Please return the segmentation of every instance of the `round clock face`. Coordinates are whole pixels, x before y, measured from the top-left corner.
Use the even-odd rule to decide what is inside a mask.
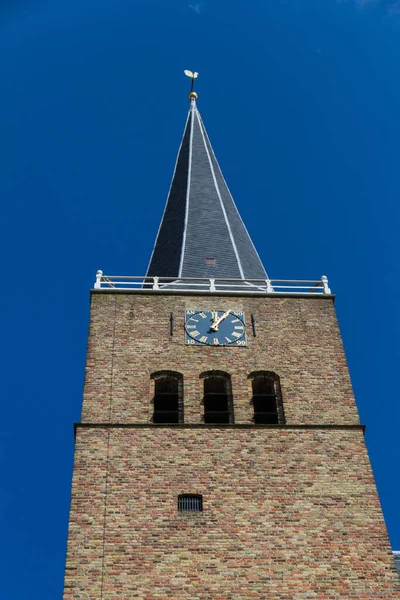
[[[246,333],[243,312],[229,311],[186,311],[186,320],[185,324],[186,344],[192,344],[246,346]]]

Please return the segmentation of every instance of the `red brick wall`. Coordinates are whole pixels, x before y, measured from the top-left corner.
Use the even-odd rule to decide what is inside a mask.
[[[64,600],[110,600],[136,598],[151,600],[158,598],[236,599],[243,598],[287,600],[303,598],[335,599],[394,600],[400,598],[400,589],[361,430],[307,430],[252,428],[194,428],[135,427],[130,429],[78,429],[75,464],[66,584]],[[177,496],[182,493],[199,493],[203,495],[204,512],[183,514],[177,511]]]
[[[328,298],[226,297],[207,297],[93,293],[91,304],[91,316],[82,421],[91,422],[117,422],[136,423],[149,422],[152,413],[150,373],[163,369],[170,369],[184,374],[185,422],[201,423],[202,382],[198,379],[201,372],[214,369],[231,373],[236,423],[250,423],[253,416],[250,403],[251,393],[247,377],[250,372],[258,370],[274,371],[280,376],[287,423],[335,424],[358,423],[358,416],[332,300]],[[206,347],[184,345],[184,309],[243,309],[248,329],[248,347]],[[171,338],[169,334],[169,318],[172,311],[175,316],[175,335]],[[250,322],[251,312],[256,318],[257,336],[253,338]]]
[[[223,600],[245,598],[287,600],[306,598],[333,599],[394,600],[400,597],[398,580],[359,421],[332,301],[328,298],[178,296],[180,295],[93,293],[82,418],[87,427],[78,427],[77,434],[64,600],[191,599]],[[244,310],[248,331],[248,348],[184,346],[184,309],[223,310]],[[184,378],[185,425],[172,427],[151,425],[152,372],[166,369],[181,372]],[[275,371],[280,377],[287,428],[252,426],[251,390],[247,374],[260,370]],[[211,369],[231,373],[236,426],[216,427],[202,425],[202,383],[198,375]],[[180,493],[202,493],[204,500],[203,514],[179,514],[176,501]],[[169,337],[169,312],[175,313],[175,336]],[[257,335],[254,339],[250,325],[251,312],[256,317]],[[105,423],[95,428],[89,423]]]

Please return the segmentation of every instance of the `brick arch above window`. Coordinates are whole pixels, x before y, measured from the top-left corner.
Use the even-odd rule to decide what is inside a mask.
[[[225,378],[230,381],[231,377],[232,376],[228,373],[224,371],[218,370],[210,370],[208,371],[202,372],[199,376],[200,379],[204,379],[208,377],[212,377],[212,376]]]
[[[159,371],[153,372],[150,376],[151,379],[158,379],[158,378],[167,376],[170,377],[174,377],[178,379],[183,381],[183,374],[172,370],[161,370]]]
[[[251,382],[252,394],[251,402],[254,409],[254,415],[253,419],[255,424],[284,424],[285,420],[282,396],[279,376],[275,372],[269,371],[254,371],[247,376]]]
[[[274,381],[280,381],[280,377],[276,373],[272,371],[262,370],[257,370],[259,371],[255,371],[251,372],[248,376],[248,379],[252,380],[256,378],[263,377],[267,377]]]

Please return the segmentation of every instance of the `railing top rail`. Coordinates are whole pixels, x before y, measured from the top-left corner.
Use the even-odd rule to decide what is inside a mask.
[[[254,279],[248,278],[244,279],[236,278],[214,278],[215,281],[222,282],[235,282],[245,284],[245,283],[260,282],[264,282],[268,281],[272,283],[291,283],[318,284],[323,285],[321,280],[305,280],[283,279]],[[101,273],[102,279],[108,279],[112,281],[119,279],[128,280],[153,281],[155,276],[138,276],[116,275],[106,275]],[[179,282],[177,281],[209,282],[211,278],[193,277],[156,277],[157,280],[165,282],[172,281]]]
[[[147,292],[156,291],[163,291],[167,292],[174,291],[180,292],[197,291],[214,293],[215,292],[226,292],[244,294],[266,293],[271,294],[310,294],[314,295],[331,294],[327,277],[323,275],[320,280],[259,279],[215,278],[176,277],[138,276],[120,276],[104,275],[102,271],[97,271],[96,276],[95,289],[110,289],[143,290]]]

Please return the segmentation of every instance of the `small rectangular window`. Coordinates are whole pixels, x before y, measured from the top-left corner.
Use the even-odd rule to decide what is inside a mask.
[[[202,495],[195,495],[191,494],[189,495],[180,495],[178,498],[178,512],[202,512],[203,508],[202,503]]]
[[[216,265],[216,260],[215,258],[207,257],[203,260],[205,260],[205,265]]]

